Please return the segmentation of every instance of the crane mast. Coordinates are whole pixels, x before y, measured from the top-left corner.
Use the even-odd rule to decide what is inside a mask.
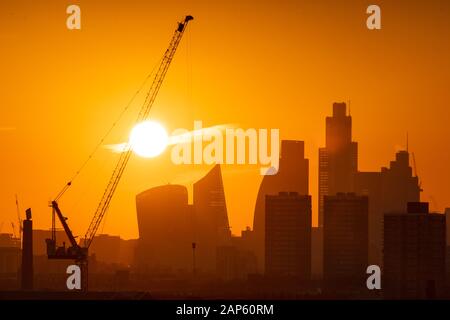
[[[113,196],[115,192],[132,153],[132,146],[127,142],[124,152],[122,152],[114,169],[111,177],[103,194],[84,237],[83,248],[77,243],[66,221],[67,219],[60,210],[57,201],[64,191],[72,184],[69,182],[63,191],[58,195],[57,199],[51,202],[51,206],[53,210],[53,226],[52,239],[47,239],[47,251],[49,259],[73,259],[82,266],[87,266],[88,250],[105,215],[110,205]],[[146,96],[144,103],[139,112],[136,123],[138,123],[147,119],[152,106],[162,85],[164,79],[189,21],[193,20],[192,16],[188,15],[178,25],[167,49],[164,54],[151,86]],[[58,217],[72,246],[65,250],[65,247],[60,248],[56,248],[55,215]]]

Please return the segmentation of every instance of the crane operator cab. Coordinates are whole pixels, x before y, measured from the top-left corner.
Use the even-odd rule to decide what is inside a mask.
[[[85,248],[78,246],[75,247],[73,246],[66,247],[65,241],[62,246],[56,246],[56,239],[46,239],[47,249],[47,255],[49,259],[69,259],[76,260],[84,256],[87,256],[87,248]]]
[[[187,17],[186,15],[184,22],[179,22],[178,25],[177,31],[179,32],[183,32],[184,30],[185,24],[190,21],[193,20],[193,17],[189,15]]]

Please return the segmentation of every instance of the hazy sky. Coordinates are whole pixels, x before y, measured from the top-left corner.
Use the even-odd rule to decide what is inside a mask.
[[[80,166],[113,122],[166,49],[179,19],[189,13],[195,17],[179,48],[151,114],[152,118],[161,122],[169,132],[176,128],[192,129],[194,120],[202,120],[205,126],[233,123],[243,128],[280,128],[281,138],[305,140],[306,155],[310,160],[310,189],[313,196],[314,224],[317,218],[317,168],[318,148],[324,145],[325,117],[331,114],[332,102],[351,100],[354,140],[359,142],[359,170],[378,170],[393,160],[397,150],[405,147],[406,132],[410,132],[409,146],[416,156],[417,170],[425,190],[421,199],[431,202],[431,209],[442,210],[449,205],[450,118],[448,85],[450,81],[450,5],[449,1],[204,1],[99,1],[39,1],[1,0],[0,5],[0,68],[2,77],[0,91],[0,142],[2,147],[0,173],[0,226],[4,221],[3,232],[11,232],[10,221],[16,222],[14,194],[18,194],[22,211],[32,206],[36,228],[50,228],[51,212],[47,205]],[[209,169],[205,166],[174,166],[167,153],[155,159],[132,158],[100,232],[120,235],[126,238],[137,237],[137,229],[134,197],[138,192],[164,183],[180,183],[190,186]],[[118,156],[102,148],[59,203],[76,235],[84,235]],[[237,234],[248,225],[252,226],[254,205],[260,181],[259,166],[227,165],[222,169],[232,232]],[[123,142],[129,132],[142,99],[142,94],[105,143]],[[382,31],[371,31],[366,28],[366,7],[375,2],[382,9]],[[82,17],[82,29],[74,32],[66,28],[66,7],[70,4],[80,4]]]

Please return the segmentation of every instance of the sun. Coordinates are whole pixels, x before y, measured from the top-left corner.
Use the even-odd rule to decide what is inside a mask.
[[[154,121],[144,121],[134,126],[130,134],[129,142],[133,151],[138,155],[142,157],[148,158],[155,157],[161,154],[166,148],[168,144],[168,135],[166,131],[163,126],[159,123]]]

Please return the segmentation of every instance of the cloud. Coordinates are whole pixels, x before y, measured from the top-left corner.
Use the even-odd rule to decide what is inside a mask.
[[[17,129],[15,127],[11,127],[5,126],[4,127],[0,126],[0,130],[1,132],[6,131],[13,131]]]
[[[169,137],[168,146],[173,145],[185,143],[190,143],[194,141],[202,140],[202,135],[210,133],[214,131],[214,130],[223,131],[229,128],[234,128],[237,126],[233,124],[224,124],[222,125],[218,125],[204,128],[197,130],[190,131],[182,129],[185,133],[177,134],[173,134]],[[104,148],[109,150],[115,153],[121,153],[127,151],[127,147],[128,143],[124,141],[123,143],[113,144],[108,144],[103,146]],[[175,130],[175,132],[179,130]]]
[[[104,145],[103,147],[106,149],[110,150],[114,153],[121,153],[127,151],[127,149],[128,143],[120,143],[118,144],[112,144]]]

